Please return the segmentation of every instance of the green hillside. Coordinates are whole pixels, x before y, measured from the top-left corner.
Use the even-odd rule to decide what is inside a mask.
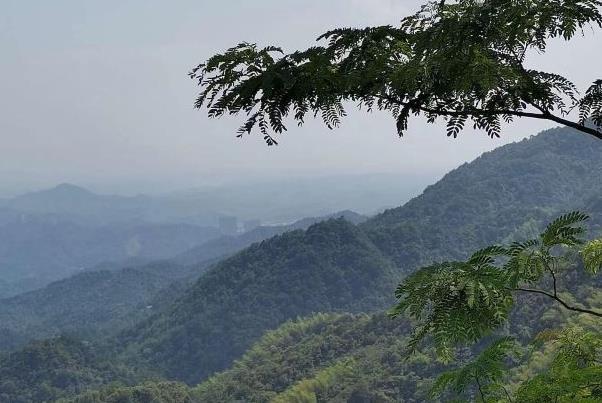
[[[294,229],[304,229],[326,218],[304,218],[289,225],[261,227],[236,236],[225,236],[205,242],[173,258],[145,264],[106,264],[104,269],[85,271],[50,284],[45,287],[10,298],[0,299],[0,351],[18,348],[31,340],[42,339],[65,333],[86,337],[90,335],[108,336],[133,325],[168,306],[210,266],[226,256],[230,255],[254,243]],[[366,218],[349,210],[332,214],[332,217],[343,217],[352,222],[361,222]]]
[[[69,338],[62,337],[33,343],[16,353],[0,354],[0,401],[13,403],[50,402],[60,397],[73,395],[81,392],[89,388],[99,387],[105,384],[117,380],[125,384],[134,382],[135,378],[130,370],[110,362],[97,353],[89,344]]]
[[[263,336],[231,369],[210,378],[194,390],[198,401],[214,401],[227,402],[240,400],[250,402],[285,401],[308,401],[300,399],[319,389],[319,401],[363,401],[384,401],[403,398],[409,401],[419,401],[425,399],[432,376],[440,369],[431,356],[419,354],[406,361],[403,356],[405,339],[410,329],[406,321],[394,321],[382,314],[372,315],[322,314],[305,319],[288,322]]]
[[[385,307],[390,300],[390,288],[405,274],[429,261],[459,258],[482,246],[511,237],[524,237],[536,231],[541,224],[560,212],[581,207],[594,196],[602,193],[602,184],[597,173],[602,173],[602,144],[584,135],[579,135],[567,129],[554,129],[521,142],[505,146],[453,171],[403,207],[387,211],[357,227],[341,221],[333,221],[312,227],[306,232],[293,232],[255,245],[216,266],[165,312],[126,332],[118,343],[127,346],[123,357],[142,362],[172,378],[194,383],[227,366],[265,331],[289,319],[319,311],[366,311]]]
[[[587,200],[602,193],[602,143],[591,136],[583,135],[566,128],[554,128],[517,143],[509,144],[484,154],[472,162],[464,164],[446,175],[434,185],[430,186],[419,196],[400,207],[389,210],[365,223],[362,228],[369,233],[374,242],[404,270],[413,270],[416,266],[434,261],[463,258],[479,247],[498,242],[502,237],[523,236],[537,223],[547,222],[560,211],[587,209]]]
[[[53,283],[43,288],[0,301],[0,351],[14,349],[34,339],[41,339],[67,333],[81,337],[95,337],[100,332],[105,335],[116,332],[130,326],[160,309],[165,302],[155,303],[158,293],[170,284],[170,289],[177,289],[177,280],[191,274],[191,269],[168,262],[163,262],[144,266],[111,271],[106,270],[85,272]]]
[[[458,364],[444,365],[437,361],[433,349],[427,347],[411,355],[406,354],[411,325],[407,320],[392,320],[383,313],[368,314],[328,313],[287,321],[276,329],[266,333],[228,369],[212,376],[197,386],[188,387],[182,384],[161,382],[147,382],[134,387],[106,386],[65,401],[74,403],[127,402],[225,402],[312,402],[316,401],[353,402],[421,402],[434,400],[430,393],[438,374]],[[563,310],[546,299],[531,295],[523,296],[513,313],[510,328],[502,329],[501,334],[514,334],[527,345],[539,330],[556,328],[568,322],[588,324],[587,318],[579,317],[569,318]],[[543,350],[514,365],[509,374],[511,385],[515,390],[522,381],[545,365],[549,351]],[[591,278],[573,278],[572,287],[577,295],[581,294],[596,305],[602,304],[602,294],[593,292],[587,286]],[[464,348],[459,355],[461,362],[470,359],[470,351]],[[443,401],[450,401],[455,396],[447,395]]]
[[[293,317],[321,311],[342,311],[357,312],[384,308],[392,303],[392,291],[396,280],[393,266],[358,228],[342,219],[332,219],[312,226],[306,231],[294,231],[254,245],[242,252],[220,263],[200,278],[196,284],[167,310],[123,334],[118,343],[129,346],[124,354],[127,359],[142,361],[151,367],[162,369],[166,376],[193,383],[228,365],[245,351],[253,340],[261,336],[265,330],[272,328]]]

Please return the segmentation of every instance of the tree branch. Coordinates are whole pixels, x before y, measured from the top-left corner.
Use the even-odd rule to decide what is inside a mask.
[[[568,310],[589,314],[598,317],[602,317],[602,312],[600,312],[588,309],[581,308],[569,305],[558,296],[542,290],[525,288],[511,288],[510,291],[519,291],[528,293],[532,293],[544,295],[556,301]]]
[[[510,403],[514,403],[514,402],[511,396],[508,391],[504,385],[500,385],[500,386],[505,393]]]
[[[592,135],[598,139],[602,140],[602,132],[596,129],[585,126],[580,124],[557,116],[550,113],[551,112],[547,112],[543,115],[547,117],[544,118],[564,125],[575,129],[582,132]]]
[[[490,110],[476,109],[458,110],[452,111],[444,109],[436,109],[425,107],[413,102],[404,102],[387,95],[384,97],[376,97],[385,99],[401,106],[410,106],[424,112],[436,114],[444,116],[484,116],[507,115],[552,121],[572,128],[579,131],[592,135],[598,139],[602,140],[602,132],[598,130],[554,115],[547,110],[533,104],[541,113],[526,112],[511,110]]]
[[[547,271],[551,274],[553,281],[553,287],[554,297],[557,297],[557,280],[555,274],[553,270],[550,266],[548,262],[544,259],[543,258],[543,263]]]
[[[482,401],[484,402],[486,401],[485,399],[484,392],[483,392],[481,384],[479,380],[478,376],[475,375],[475,378]]]

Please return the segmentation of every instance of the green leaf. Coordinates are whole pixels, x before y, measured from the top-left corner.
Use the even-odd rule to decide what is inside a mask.
[[[596,239],[586,244],[581,251],[583,259],[585,269],[590,273],[595,274],[602,269],[602,239]]]

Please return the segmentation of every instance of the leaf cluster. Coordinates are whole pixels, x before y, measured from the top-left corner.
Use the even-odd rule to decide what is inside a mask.
[[[446,389],[450,389],[457,394],[462,394],[470,387],[476,386],[481,397],[494,395],[503,391],[503,386],[499,381],[504,378],[508,359],[520,356],[521,352],[518,344],[513,338],[507,337],[503,337],[493,342],[486,348],[473,360],[465,365],[453,370],[445,372],[437,378],[431,392],[433,396],[440,396]]]
[[[550,367],[544,372],[523,383],[517,391],[517,401],[526,402],[535,402],[558,401],[566,402],[577,401],[602,401],[602,358],[602,338],[600,334],[585,330],[581,328],[572,326],[557,332],[547,332],[539,339],[555,346],[556,352]]]
[[[586,231],[581,224],[589,217],[581,212],[573,212],[562,216],[550,223],[537,239],[513,243],[508,246],[492,246],[476,252],[466,262],[448,262],[422,268],[405,279],[395,291],[399,302],[389,313],[394,317],[406,314],[418,321],[410,347],[414,349],[422,339],[428,336],[432,338],[442,357],[447,360],[452,359],[453,345],[475,342],[505,323],[514,304],[516,292],[530,292],[547,296],[570,308],[558,295],[557,284],[557,275],[566,265],[566,251],[584,243],[582,237]],[[586,245],[586,258],[596,263],[599,256],[593,252],[598,241]],[[525,287],[541,284],[544,278],[552,282],[553,291],[547,291]]]

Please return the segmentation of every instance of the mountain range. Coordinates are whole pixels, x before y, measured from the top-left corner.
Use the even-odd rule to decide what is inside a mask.
[[[102,338],[86,336],[86,346],[110,361],[112,367],[100,381],[79,381],[76,376],[67,377],[62,388],[53,386],[53,398],[73,396],[85,389],[120,380],[125,384],[142,382],[134,387],[109,386],[74,398],[76,402],[119,401],[117,397],[151,394],[162,387],[144,381],[160,379],[201,385],[193,388],[171,383],[165,389],[187,401],[294,401],[306,396],[362,402],[422,399],[434,372],[441,368],[428,357],[428,350],[406,363],[401,356],[402,345],[408,330],[407,321],[391,321],[381,313],[393,304],[393,289],[404,276],[432,261],[462,259],[477,248],[498,242],[524,239],[538,232],[547,221],[561,213],[582,208],[593,216],[590,225],[593,234],[599,236],[602,225],[602,142],[561,127],[495,150],[457,168],[408,203],[355,224],[341,218],[334,218],[256,242],[236,253],[205,265],[184,285],[159,292],[160,308]],[[550,308],[553,318],[562,318],[562,311],[530,299],[520,307],[530,312],[514,331],[532,332],[528,319]],[[9,388],[20,380],[18,369],[5,370],[0,385],[0,396],[12,396]],[[97,371],[100,360],[82,364],[76,357],[66,366],[79,368],[85,373]],[[15,368],[15,353],[0,359],[0,368]],[[44,368],[49,380],[49,384],[56,384],[56,371]],[[201,248],[182,259],[206,258]],[[40,386],[21,382],[18,386],[37,391]],[[602,297],[594,293],[588,298],[597,302]]]
[[[418,192],[419,180],[415,178],[405,181],[395,176],[396,186],[387,185],[394,179],[390,174],[318,178],[312,181],[297,179],[288,182],[263,182],[204,188],[167,194],[127,196],[97,194],[76,185],[62,184],[52,188],[0,200],[0,299],[41,287],[53,281],[61,279],[85,269],[141,263],[172,257],[204,244],[208,240],[228,235],[237,235],[237,228],[221,228],[219,224],[220,218],[229,217],[238,229],[243,225],[246,232],[252,230],[263,222],[266,233],[279,233],[268,227],[287,227],[304,217],[322,216],[354,206],[366,211],[375,210],[397,199],[406,199]],[[225,245],[226,239],[219,239],[216,244]]]

